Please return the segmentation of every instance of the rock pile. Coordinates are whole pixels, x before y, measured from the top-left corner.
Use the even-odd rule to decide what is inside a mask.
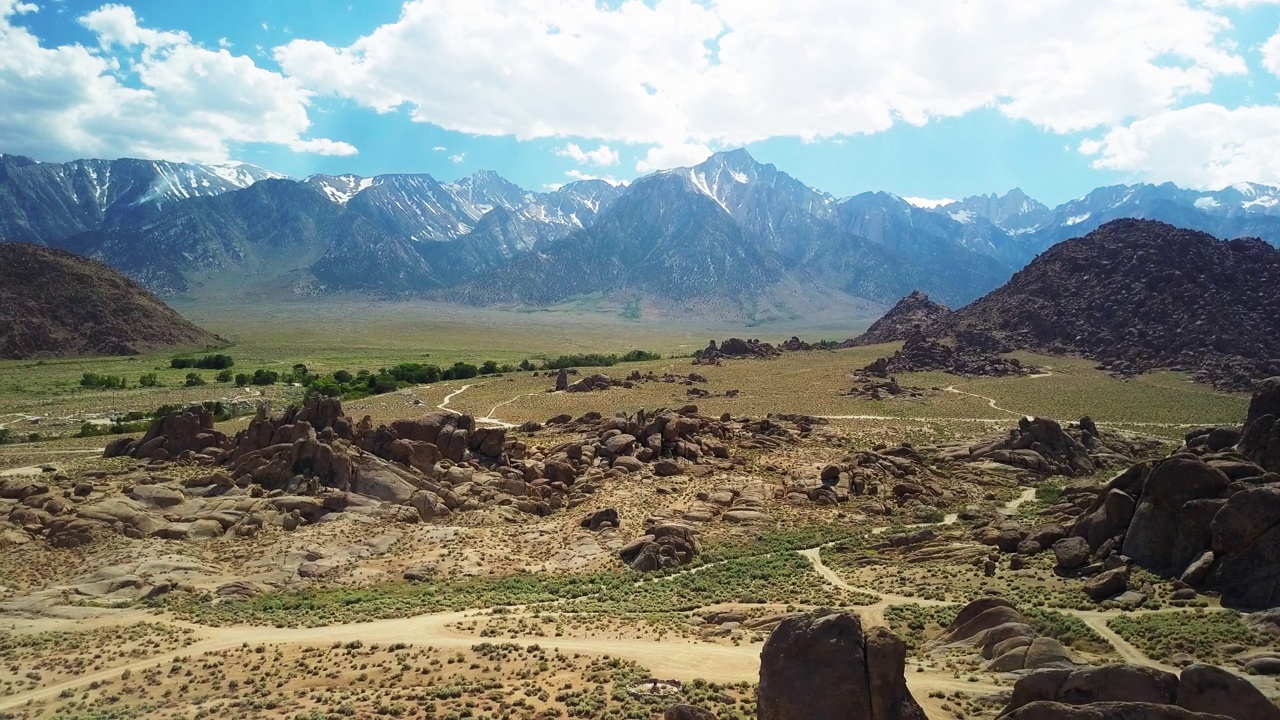
[[[810,614],[787,618],[777,625],[762,649],[759,686],[757,696],[757,719],[762,720],[844,720],[848,718],[874,718],[878,720],[924,720],[926,715],[905,685],[905,644],[887,628],[876,627],[865,633],[857,615],[820,610]]]
[[[618,551],[619,559],[634,570],[646,572],[683,566],[692,562],[700,549],[695,528],[688,525],[672,522],[665,522],[652,525],[646,529],[645,534],[634,540]]]
[[[945,335],[951,312],[947,307],[930,299],[926,294],[917,290],[902,299],[883,316],[871,325],[865,333],[843,343],[841,347],[852,347],[904,341],[911,337],[921,335],[928,337],[935,337]]]
[[[1039,720],[1043,718],[1090,720],[1108,718],[1203,720],[1280,720],[1280,710],[1248,681],[1218,667],[1193,663],[1181,671],[1180,676],[1154,668],[1132,665],[1040,670],[1024,676],[1016,682],[1010,701],[1000,716],[1001,720]]]
[[[1070,477],[1091,475],[1101,469],[1131,465],[1135,460],[1149,456],[1164,444],[1156,438],[1102,430],[1088,417],[1064,427],[1052,418],[1024,417],[1006,435],[973,443],[943,446],[939,452],[939,459],[955,462],[990,461],[1033,472],[1045,476],[1062,475]]]
[[[1010,672],[1048,668],[1073,668],[1076,664],[1061,643],[1054,638],[1040,635],[1033,629],[1027,619],[1012,605],[1002,598],[986,597],[972,602],[961,609],[956,618],[939,637],[928,644],[925,649],[935,653],[944,654],[960,649],[968,651],[976,650],[983,661],[983,670],[995,672]]]
[[[853,383],[852,389],[841,394],[847,396],[871,400],[881,400],[895,398],[918,398],[923,397],[925,393],[922,388],[900,385],[893,376],[881,377],[875,377],[862,374],[855,374],[852,379]]]
[[[954,344],[948,344],[920,333],[913,334],[906,339],[901,349],[887,358],[881,358],[860,370],[863,374],[886,378],[893,374],[917,372],[940,371],[967,377],[994,377],[1035,374],[1036,368],[1025,365],[1015,358],[1001,357],[1002,353],[1012,352],[1013,348],[1002,344],[989,334],[976,332],[958,332]]]
[[[1265,382],[1254,396],[1248,417],[1252,419],[1244,432],[1231,428],[1206,428],[1188,433],[1185,445],[1167,459],[1135,465],[1092,493],[1085,490],[1073,494],[1072,504],[1087,506],[1070,527],[1075,561],[1084,546],[1095,561],[1103,563],[1120,556],[1154,572],[1179,579],[1183,583],[1220,592],[1223,605],[1268,609],[1280,605],[1280,477],[1274,465],[1262,465],[1255,461],[1271,462],[1271,440],[1276,434],[1273,410],[1280,379]],[[1118,580],[1112,580],[1110,587],[1118,587]]]
[[[758,358],[766,359],[778,357],[782,352],[773,346],[755,339],[745,340],[737,338],[731,338],[724,341],[718,346],[714,340],[710,341],[708,347],[699,352],[694,361],[694,365],[720,365],[722,361],[731,359]]]

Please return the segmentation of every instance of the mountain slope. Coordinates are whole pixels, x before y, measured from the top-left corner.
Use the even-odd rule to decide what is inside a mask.
[[[192,198],[213,196],[251,186],[255,182],[281,176],[251,165],[203,165],[132,159],[104,160],[78,160],[66,163],[42,163],[20,156],[0,155],[0,236],[7,240],[51,244],[75,234],[149,216],[164,208]]]
[[[21,358],[90,355],[128,355],[171,348],[200,348],[224,343],[221,339],[192,324],[144,289],[101,263],[56,250],[25,243],[0,243],[0,358]]]
[[[928,295],[918,291],[914,291],[902,299],[888,312],[869,327],[867,331],[850,342],[854,346],[861,346],[903,341],[915,335],[932,335],[939,331],[946,332],[952,313],[947,307],[930,299]]]
[[[1183,368],[1223,389],[1247,389],[1258,379],[1280,372],[1280,250],[1256,239],[1221,241],[1209,235],[1153,221],[1119,219],[1085,236],[1060,243],[1040,256],[1001,287],[953,314],[953,328],[988,331],[1017,347],[1052,353],[1076,353],[1099,361],[1117,373],[1129,374],[1157,368]]]
[[[746,299],[758,294],[781,278],[784,272],[781,258],[764,246],[763,241],[736,223],[716,200],[698,189],[686,174],[662,173],[637,181],[589,228],[574,233],[515,260],[485,278],[465,284],[446,294],[472,303],[515,301],[536,304],[550,304],[578,295],[628,289],[653,294],[677,301],[703,297]]]

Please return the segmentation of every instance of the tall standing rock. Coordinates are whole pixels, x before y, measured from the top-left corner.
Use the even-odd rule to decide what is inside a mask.
[[[925,720],[924,712],[905,687],[905,646],[890,632],[878,628],[867,637],[856,615],[820,610],[811,614],[789,618],[779,624],[763,647],[757,703],[757,720],[846,720],[850,718],[871,718],[875,720]]]

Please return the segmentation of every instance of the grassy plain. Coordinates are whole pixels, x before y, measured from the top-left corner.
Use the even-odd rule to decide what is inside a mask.
[[[810,341],[851,337],[864,327],[866,318],[851,318],[845,328],[831,323],[768,328],[629,320],[616,314],[569,310],[517,312],[422,303],[379,303],[354,300],[227,307],[192,303],[178,309],[231,342],[223,351],[235,359],[234,373],[263,368],[286,372],[297,362],[316,372],[376,370],[405,362],[424,362],[446,367],[457,361],[538,362],[569,353],[623,353],[637,348],[659,353],[664,360],[582,370],[624,377],[631,372],[682,375],[697,371],[709,381],[696,386],[712,396],[692,399],[687,385],[658,382],[598,393],[552,394],[553,378],[525,372],[424,386],[351,403],[352,414],[369,413],[377,420],[420,414],[468,385],[448,407],[513,423],[542,420],[561,413],[630,411],[695,403],[706,413],[760,416],[771,413],[799,413],[837,417],[848,425],[875,428],[892,425],[909,432],[971,436],[1023,414],[1040,414],[1066,420],[1088,415],[1100,422],[1177,439],[1190,425],[1233,424],[1243,415],[1246,397],[1216,392],[1175,373],[1157,373],[1123,381],[1105,374],[1083,359],[1019,354],[1022,359],[1046,370],[1046,376],[968,379],[937,372],[899,376],[901,383],[926,389],[923,399],[870,401],[848,396],[853,371],[896,349],[893,345],[788,354],[778,360],[730,362],[723,366],[693,366],[688,356],[711,340],[740,335],[777,343],[793,334]],[[0,362],[0,426],[21,437],[36,431],[46,438],[74,434],[85,420],[101,422],[111,412],[149,411],[163,405],[219,400],[270,401],[277,406],[301,398],[302,389],[281,385],[243,387],[214,382],[215,371],[198,371],[208,385],[184,387],[187,370],[169,369],[170,353],[147,356]],[[88,372],[125,377],[131,387],[123,390],[86,389],[78,381]],[[159,387],[137,387],[139,376],[155,372]],[[18,452],[10,445],[0,455]],[[0,469],[14,464],[0,459]]]

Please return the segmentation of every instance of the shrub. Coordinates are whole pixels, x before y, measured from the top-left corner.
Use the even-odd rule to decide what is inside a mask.
[[[236,375],[234,380],[237,387],[244,387],[250,383],[250,377],[244,373],[240,373]]]
[[[345,370],[338,370],[333,373],[333,380],[340,384],[346,384],[351,382],[353,378],[352,374]]]
[[[102,389],[125,389],[127,386],[125,379],[119,376],[105,375],[101,375],[94,373],[84,373],[80,381],[80,385],[87,388]]]
[[[138,384],[141,387],[153,387],[159,385],[158,377],[155,372],[143,374],[139,379]]]
[[[201,386],[206,384],[206,381],[197,373],[192,372],[187,374],[185,380],[185,385],[189,387],[196,386]]]
[[[173,358],[171,361],[171,368],[176,369],[200,369],[221,370],[234,366],[234,361],[230,356],[222,354],[216,354],[214,355],[208,355],[198,358]]]
[[[262,369],[256,369],[251,380],[252,384],[262,386],[276,384],[279,380],[279,373],[273,371]]]
[[[660,360],[661,355],[643,350],[637,349],[629,352],[622,356],[620,362],[634,362]]]
[[[233,381],[233,373],[229,370],[223,370],[216,375],[216,381],[220,383],[225,383]]]
[[[442,373],[441,379],[446,380],[468,379],[476,377],[479,373],[479,369],[475,366],[459,361]]]

